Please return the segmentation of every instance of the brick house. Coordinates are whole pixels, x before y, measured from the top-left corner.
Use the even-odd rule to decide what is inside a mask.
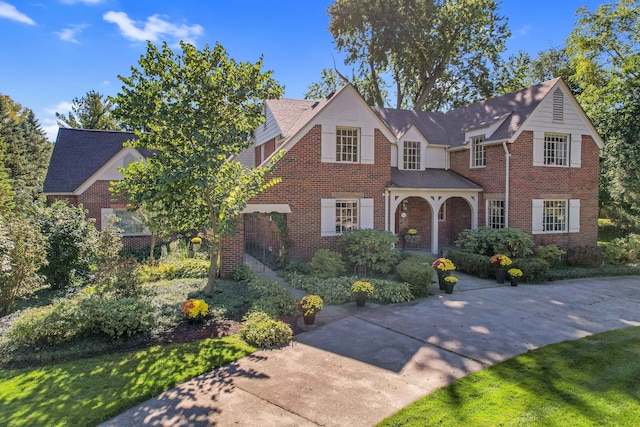
[[[115,200],[109,191],[110,181],[123,179],[118,169],[149,155],[148,150],[139,150],[123,147],[123,143],[136,137],[134,133],[129,132],[60,128],[58,134],[43,187],[48,201],[67,200],[70,204],[81,205],[88,211],[87,217],[95,219],[96,229],[101,230],[109,215],[114,215],[119,219],[118,226],[123,229],[123,244],[125,248],[132,249],[146,248],[150,245],[150,231],[132,217],[132,211],[126,207],[126,201],[122,198]]]
[[[531,234],[538,245],[554,243],[564,247],[597,245],[599,154],[605,144],[561,78],[557,78],[532,87],[444,113],[387,109],[368,106],[352,85],[348,85],[319,101],[281,99],[266,101],[264,107],[266,122],[255,131],[253,147],[236,158],[248,166],[263,165],[276,150],[286,151],[271,173],[283,181],[252,200],[245,211],[245,219],[238,232],[224,240],[221,273],[228,274],[241,262],[245,247],[261,248],[263,253],[281,252],[286,246],[287,258],[309,260],[319,248],[337,248],[337,235],[350,228],[371,228],[389,230],[402,235],[410,228],[416,228],[421,236],[419,245],[437,254],[443,245],[452,244],[461,230],[480,226],[517,228]],[[278,241],[273,215],[285,216],[288,229],[287,243]]]

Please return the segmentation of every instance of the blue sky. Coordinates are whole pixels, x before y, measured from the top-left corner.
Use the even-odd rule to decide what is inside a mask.
[[[319,79],[321,69],[333,67],[333,54],[341,70],[348,74],[350,69],[342,64],[342,56],[334,50],[333,40],[328,30],[329,17],[326,11],[332,0],[52,0],[0,0],[0,56],[3,60],[0,69],[0,93],[8,95],[15,101],[33,110],[52,141],[58,131],[54,112],[68,112],[73,98],[83,96],[91,89],[106,95],[115,95],[122,88],[117,75],[130,76],[130,69],[146,51],[146,40],[177,46],[178,40],[187,40],[199,47],[220,42],[235,60],[256,62],[263,55],[265,67],[274,71],[274,78],[285,86],[285,97],[301,98],[311,83]],[[575,11],[581,6],[586,6],[592,11],[604,1],[586,0],[504,0],[499,13],[507,18],[513,35],[507,42],[508,54],[523,50],[535,55],[540,51],[563,44],[575,24]]]

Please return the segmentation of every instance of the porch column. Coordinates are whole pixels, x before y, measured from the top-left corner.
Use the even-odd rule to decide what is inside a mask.
[[[438,244],[439,240],[439,224],[438,217],[439,207],[436,211],[432,205],[432,213],[431,236],[431,250],[432,254],[439,254],[439,248]]]

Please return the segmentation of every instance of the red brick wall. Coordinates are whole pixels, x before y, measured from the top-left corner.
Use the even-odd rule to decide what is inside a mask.
[[[280,183],[253,199],[250,203],[279,204],[288,204],[293,212],[287,216],[289,231],[289,259],[309,260],[318,249],[325,248],[338,249],[338,237],[321,237],[321,199],[336,198],[337,193],[351,193],[359,198],[374,198],[374,228],[384,230],[384,189],[390,182],[390,143],[379,130],[375,130],[375,165],[359,164],[321,163],[321,125],[316,125],[276,164],[271,175],[283,179]]]
[[[532,225],[532,200],[558,198],[581,200],[580,219],[580,232],[537,235],[533,236],[536,243],[541,245],[554,243],[565,248],[572,246],[593,246],[597,244],[598,190],[599,166],[599,151],[592,138],[586,135],[582,136],[581,153],[581,168],[533,166],[533,132],[527,131],[521,134],[513,144],[508,144],[510,156],[509,226],[531,233]],[[450,161],[451,169],[483,186],[483,190],[479,199],[479,225],[485,225],[486,206],[485,199],[487,194],[504,194],[505,180],[505,162],[503,146],[499,145],[487,147],[487,164],[486,168],[470,169],[469,164],[469,150],[460,151],[451,153]]]

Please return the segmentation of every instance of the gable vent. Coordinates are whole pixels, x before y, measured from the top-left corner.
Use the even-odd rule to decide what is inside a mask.
[[[564,122],[564,96],[562,91],[558,87],[553,95],[553,122]]]

